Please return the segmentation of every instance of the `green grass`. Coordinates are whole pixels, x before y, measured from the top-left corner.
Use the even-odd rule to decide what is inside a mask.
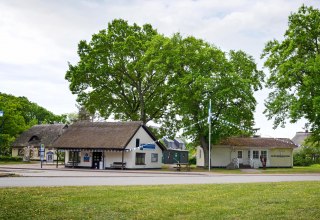
[[[0,188],[0,219],[184,219],[299,219],[320,219],[320,182],[287,182],[285,183],[268,183],[234,184],[196,185],[141,186],[119,186],[113,187],[109,186],[89,187],[48,187],[26,188]]]
[[[295,174],[302,173],[300,174],[315,173],[320,173],[320,164],[315,164],[313,165],[304,167],[300,167],[296,166],[292,168],[268,168],[264,170],[263,169],[259,169],[262,173],[269,174]]]
[[[224,168],[211,168],[211,172],[213,173],[228,174],[246,174],[250,173],[255,174],[297,174],[320,173],[320,164],[314,164],[314,165],[302,167],[295,166],[292,168],[266,168],[265,170],[261,168],[259,169],[250,169],[250,172],[244,171],[240,169],[230,170],[228,170]],[[191,172],[208,172],[208,168],[200,168],[195,166],[191,166]],[[161,171],[176,171],[175,169],[164,167]],[[184,169],[182,169],[182,171],[187,171]]]

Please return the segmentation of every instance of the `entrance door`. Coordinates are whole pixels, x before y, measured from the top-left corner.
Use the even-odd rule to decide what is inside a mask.
[[[99,169],[99,164],[101,160],[102,162],[102,152],[93,152],[92,161],[92,168],[97,169]]]
[[[238,156],[237,157],[239,161],[239,164],[243,164],[243,151],[242,150],[238,150],[237,152]]]

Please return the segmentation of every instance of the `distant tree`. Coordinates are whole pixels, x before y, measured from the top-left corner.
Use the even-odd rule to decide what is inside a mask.
[[[314,140],[319,142],[320,138],[320,69],[320,10],[302,5],[296,13],[292,13],[289,17],[288,28],[285,33],[283,41],[273,40],[267,43],[262,54],[262,58],[266,58],[264,65],[270,70],[270,75],[267,81],[267,86],[273,90],[269,95],[267,100],[265,113],[269,119],[274,118],[274,127],[280,126],[284,127],[287,118],[293,123],[302,118],[307,119],[310,124]]]
[[[35,103],[30,102],[26,97],[16,97],[8,94],[0,93],[0,108],[4,113],[3,117],[0,117],[0,155],[7,154],[7,155],[11,153],[10,148],[11,144],[19,134],[28,129],[32,126],[37,124],[41,124],[59,122],[64,122],[66,117],[56,115]]]
[[[116,19],[109,23],[107,30],[102,30],[98,33],[93,35],[90,42],[80,41],[78,48],[78,54],[81,60],[75,65],[69,64],[69,69],[66,74],[66,78],[70,83],[70,89],[72,93],[78,95],[77,100],[83,106],[91,113],[98,112],[102,117],[108,118],[112,114],[116,119],[127,120],[140,120],[146,123],[151,120],[161,118],[170,102],[170,83],[173,70],[171,64],[171,56],[174,52],[170,39],[158,34],[156,30],[150,25],[146,24],[141,27],[136,24],[130,25],[125,21],[120,19]]]
[[[261,84],[264,76],[263,72],[258,70],[253,58],[241,51],[230,51],[228,55],[219,49],[199,39],[192,37],[183,38],[179,35],[174,36],[179,46],[179,62],[177,66],[177,71],[179,76],[175,86],[173,114],[171,120],[178,120],[176,124],[184,128],[183,133],[204,149],[205,165],[208,166],[208,121],[207,123],[209,100],[212,99],[212,143],[216,143],[222,138],[234,135],[245,134],[250,135],[254,118],[253,113],[255,109],[256,103],[253,92],[261,88]],[[238,125],[248,129],[248,131],[240,130]],[[228,121],[237,126],[227,124],[223,121]]]

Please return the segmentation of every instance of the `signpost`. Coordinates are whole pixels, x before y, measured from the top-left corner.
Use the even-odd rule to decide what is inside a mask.
[[[42,166],[45,154],[45,148],[44,144],[40,144],[40,153],[41,167],[42,169]]]

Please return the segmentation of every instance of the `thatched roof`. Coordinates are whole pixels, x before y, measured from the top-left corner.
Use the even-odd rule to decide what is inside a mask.
[[[80,122],[70,125],[66,132],[52,145],[56,148],[65,149],[124,149],[136,133],[140,127],[143,127],[146,131],[152,138],[155,142],[156,139],[152,133],[139,121],[138,122],[132,121],[134,122]],[[162,146],[159,142],[158,144],[162,149]]]
[[[312,133],[308,132],[297,132],[293,138],[292,139],[292,140],[295,144],[299,146],[300,145],[304,145],[305,143],[306,137],[307,139],[310,135],[311,136]]]
[[[231,137],[221,141],[219,145],[225,145],[237,147],[258,147],[277,148],[293,148],[297,147],[290,139],[286,138],[272,138],[252,137]]]
[[[45,124],[41,125],[36,125],[25,131],[13,142],[12,146],[15,147],[22,147],[29,146],[33,145],[35,147],[39,147],[41,143],[42,144],[44,144],[46,148],[47,147],[51,147],[53,142],[65,131],[68,126],[64,124]]]

